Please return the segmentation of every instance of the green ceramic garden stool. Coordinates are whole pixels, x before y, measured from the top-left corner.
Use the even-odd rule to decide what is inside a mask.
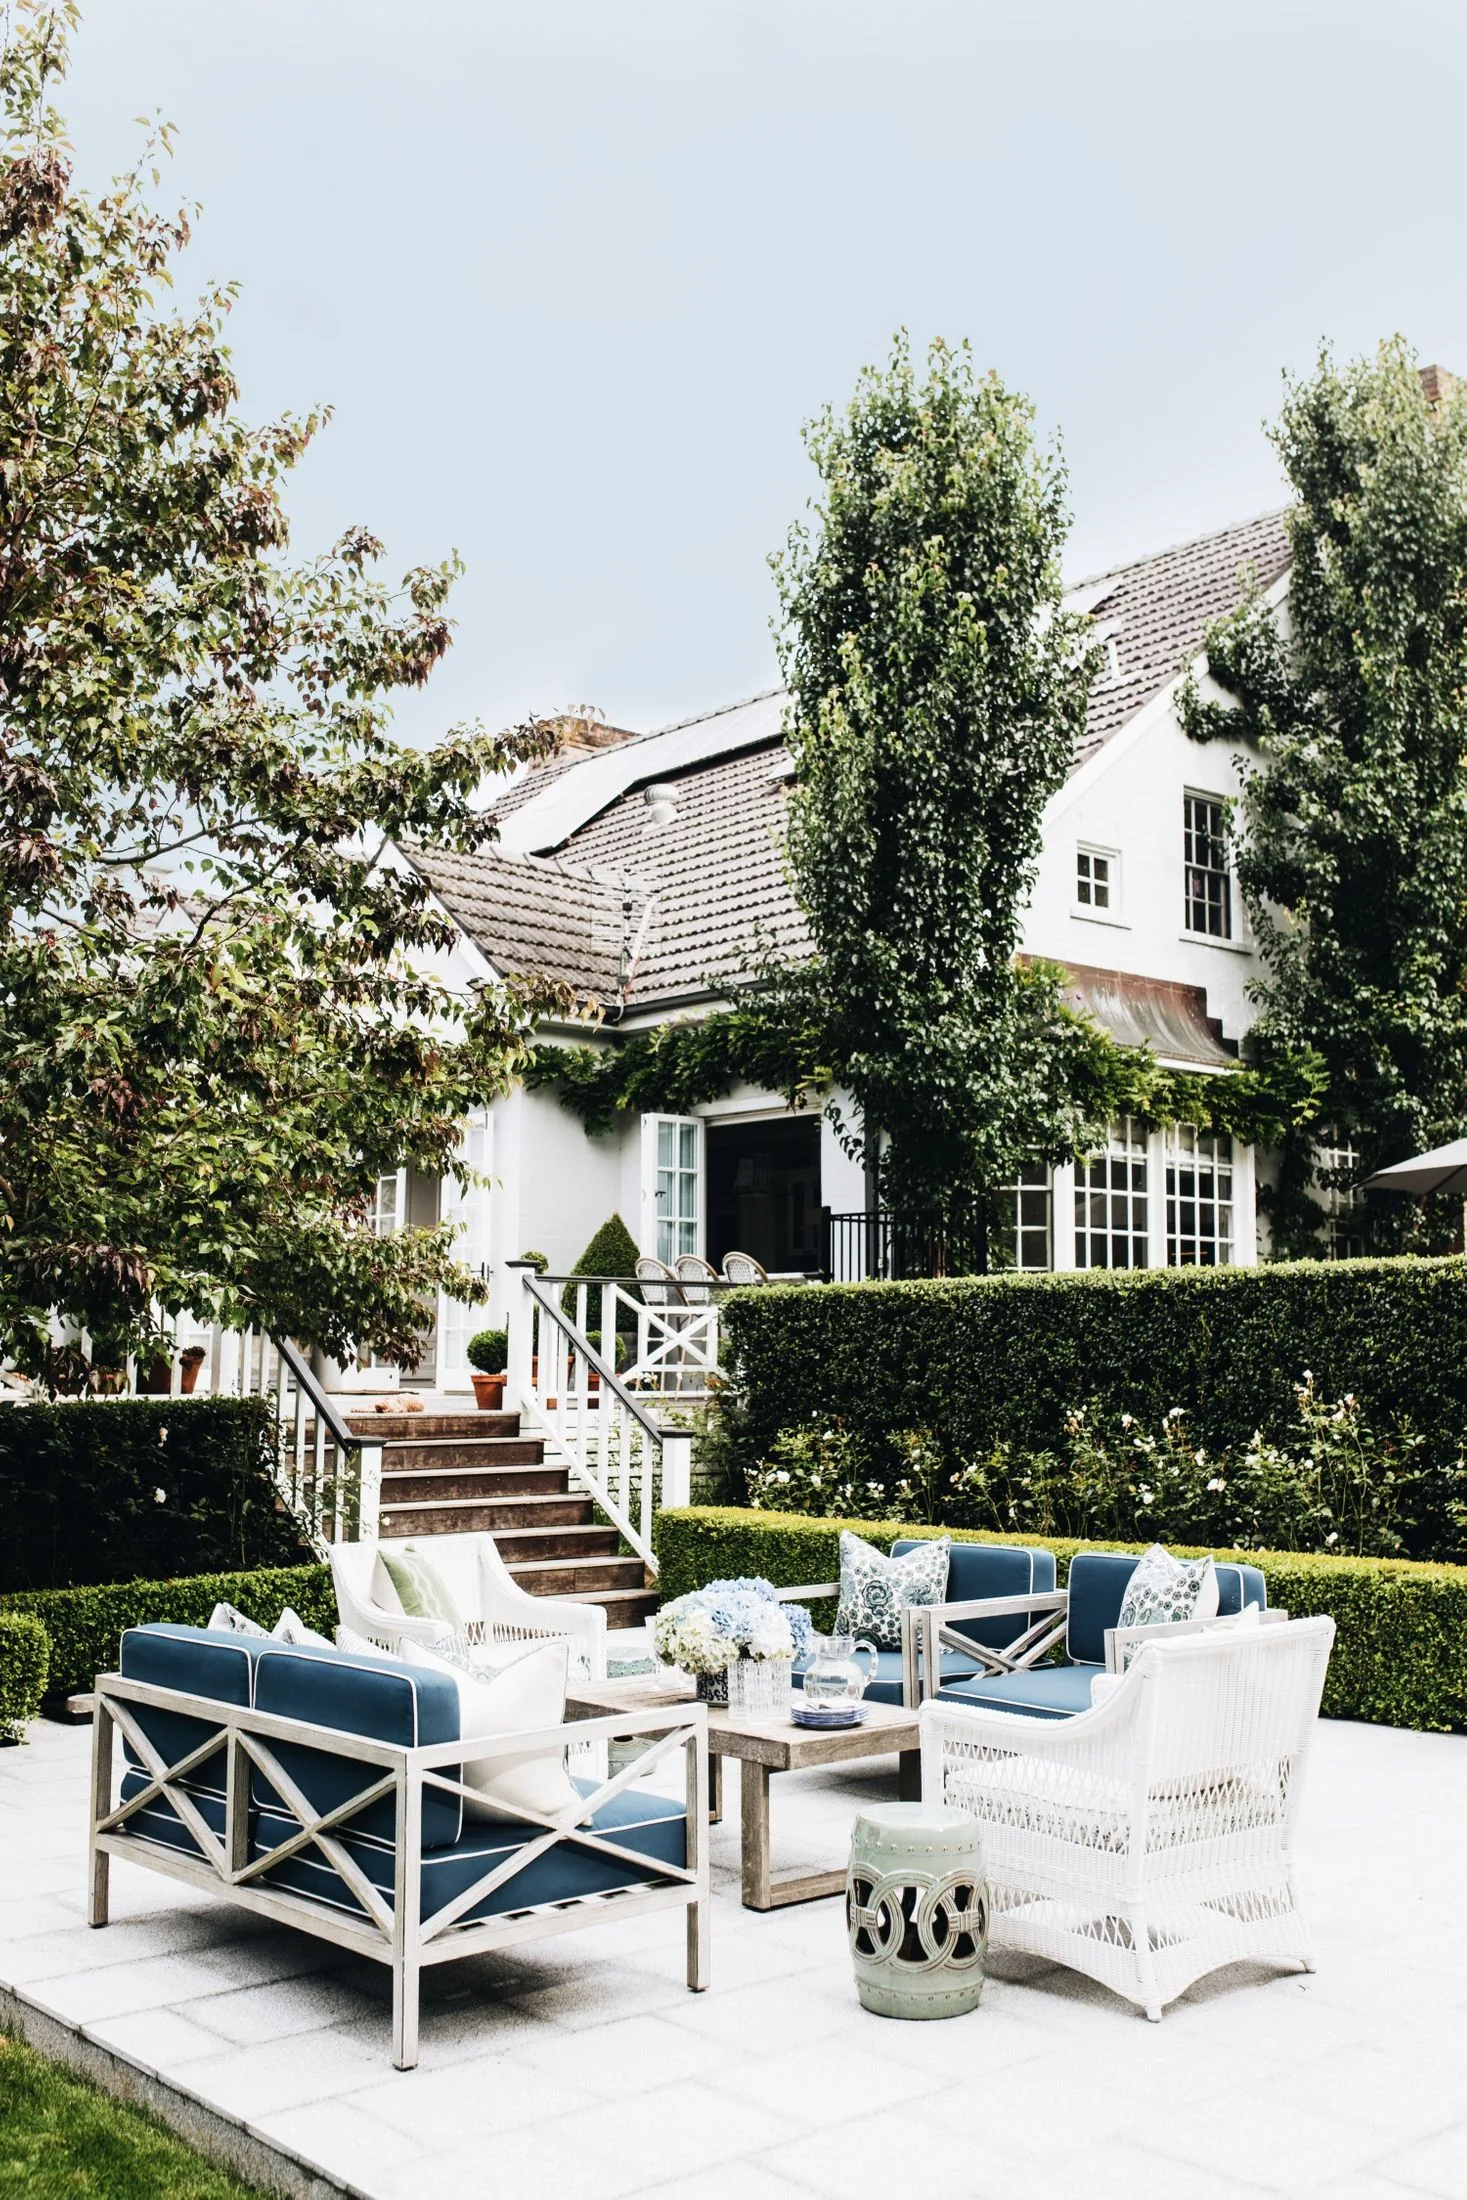
[[[979,2005],[988,1928],[988,1899],[978,1821],[965,1812],[921,1803],[895,1803],[867,1807],[855,1821],[846,1891],[847,1926],[859,1999],[865,2008],[882,2016],[932,2020],[967,2013]]]

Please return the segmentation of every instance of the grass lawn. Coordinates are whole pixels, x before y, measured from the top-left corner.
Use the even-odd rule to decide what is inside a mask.
[[[209,2163],[146,2113],[120,2103],[44,2059],[19,2041],[0,2034],[0,2200],[22,2195],[28,2200],[266,2200],[260,2190]]]

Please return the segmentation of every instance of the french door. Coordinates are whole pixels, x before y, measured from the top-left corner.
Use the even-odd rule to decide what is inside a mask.
[[[638,1236],[642,1247],[670,1267],[681,1253],[698,1254],[703,1248],[704,1133],[701,1118],[646,1114],[642,1119],[642,1226]]]

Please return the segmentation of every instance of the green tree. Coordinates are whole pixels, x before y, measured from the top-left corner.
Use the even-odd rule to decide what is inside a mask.
[[[1272,436],[1297,500],[1286,518],[1293,556],[1286,625],[1256,596],[1207,637],[1208,668],[1227,699],[1185,698],[1185,723],[1198,739],[1247,740],[1236,823],[1237,870],[1267,974],[1258,985],[1258,1042],[1317,1053],[1327,1072],[1318,1121],[1350,1135],[1367,1170],[1443,1142],[1467,1129],[1467,402],[1454,384],[1428,390],[1401,338],[1341,369],[1324,352],[1312,377],[1292,384]],[[1309,1192],[1320,1164],[1314,1134],[1297,1126],[1286,1137],[1281,1185],[1269,1198],[1280,1251],[1314,1250],[1321,1211]],[[1372,1199],[1370,1226],[1377,1246],[1429,1244],[1461,1217]]]
[[[451,639],[444,607],[455,563],[411,572],[397,591],[375,576],[381,547],[356,526],[323,558],[291,562],[281,490],[325,416],[246,425],[222,331],[233,293],[219,288],[183,312],[162,301],[190,223],[153,206],[164,133],[102,198],[76,189],[54,97],[76,12],[65,6],[17,10],[0,49],[0,1051],[0,1347],[56,1376],[47,1328],[54,1314],[84,1325],[111,1354],[146,1334],[155,1307],[277,1327],[338,1353],[356,1340],[411,1361],[425,1296],[481,1296],[442,1229],[378,1239],[369,1219],[376,1178],[405,1164],[452,1167],[460,1118],[504,1089],[529,1037],[530,1000],[505,988],[456,1002],[431,970],[452,936],[414,875],[382,859],[384,838],[414,835],[469,849],[487,836],[473,790],[534,743],[461,728],[423,751],[389,737],[392,691],[422,685]]]
[[[797,525],[775,566],[784,623],[781,656],[792,699],[786,732],[796,768],[787,829],[793,880],[817,947],[811,983],[829,1022],[825,1050],[859,1109],[869,1157],[881,1135],[881,1191],[893,1205],[943,1209],[956,1193],[1002,1184],[1024,1152],[1069,1150],[1078,1126],[1054,1040],[1062,1022],[1055,974],[1016,966],[1021,912],[1035,872],[1044,806],[1070,769],[1093,671],[1083,623],[1062,611],[1059,557],[1066,530],[1065,475],[1057,453],[1036,448],[1031,405],[992,376],[975,377],[968,348],[933,345],[920,381],[902,336],[886,368],[865,370],[846,413],[824,412],[805,432],[822,483],[814,533]]]

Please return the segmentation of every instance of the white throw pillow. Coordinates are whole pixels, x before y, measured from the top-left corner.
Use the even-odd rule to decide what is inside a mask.
[[[270,1631],[228,1603],[220,1602],[214,1606],[207,1624],[208,1630],[235,1634],[250,1637],[269,1639]]]
[[[505,1735],[563,1724],[569,1647],[562,1640],[536,1645],[498,1669],[481,1667],[471,1674],[423,1646],[404,1641],[400,1652],[406,1663],[451,1676],[459,1692],[460,1732],[464,1738]],[[539,1753],[507,1754],[463,1764],[463,1783],[478,1794],[463,1803],[466,1822],[514,1823],[528,1836],[536,1830],[529,1820],[514,1817],[512,1805],[550,1818],[577,1802],[577,1792],[566,1771],[563,1751],[554,1755]]]
[[[347,1626],[339,1625],[336,1630],[335,1646],[344,1653],[382,1658],[397,1655],[379,1643]]]
[[[291,1646],[307,1645],[325,1647],[331,1647],[329,1638],[309,1627],[291,1607],[286,1606],[271,1633],[273,1639]]]
[[[1211,1557],[1193,1561],[1175,1559],[1158,1543],[1145,1552],[1127,1583],[1117,1622],[1119,1629],[1215,1618],[1218,1610],[1219,1592],[1215,1567]]]

